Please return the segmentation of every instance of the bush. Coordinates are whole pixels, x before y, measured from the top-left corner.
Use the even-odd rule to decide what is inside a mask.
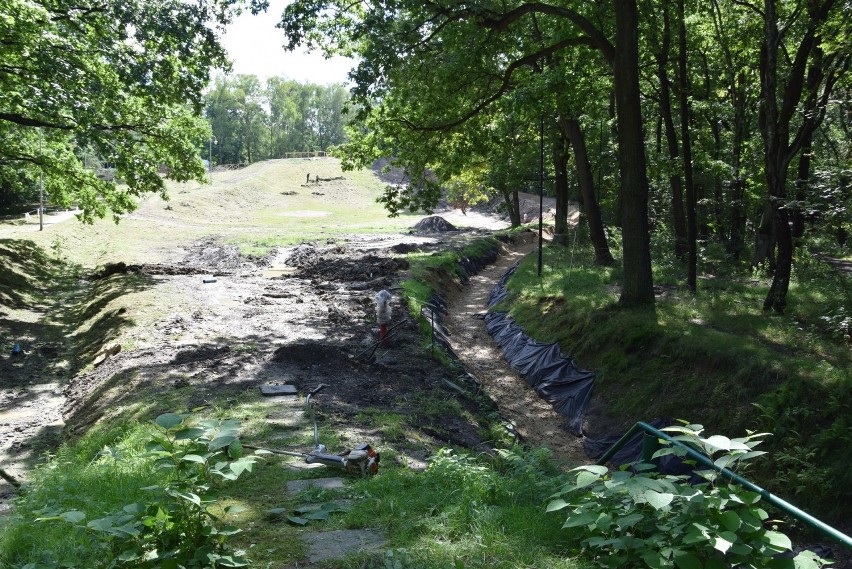
[[[216,500],[216,487],[220,482],[237,480],[244,472],[251,470],[258,456],[244,456],[238,436],[239,423],[234,420],[210,420],[188,425],[186,417],[170,413],[158,417],[145,447],[143,458],[157,468],[166,472],[164,483],[141,488],[145,497],[107,515],[86,521],[93,514],[84,512],[85,504],[78,509],[60,509],[49,505],[38,510],[39,516],[33,521],[45,524],[68,524],[74,529],[67,533],[78,534],[77,547],[87,554],[86,567],[192,567],[197,568],[238,567],[247,565],[246,560],[231,552],[227,544],[228,537],[238,532],[238,528],[227,526],[219,527],[209,508]],[[47,560],[42,557],[23,566],[30,569],[79,566],[70,560]],[[121,460],[117,454],[108,448],[100,452],[88,467],[105,456],[107,460]]]
[[[723,569],[727,567],[820,567],[823,561],[811,552],[801,553],[794,559],[777,556],[791,551],[791,539],[775,529],[775,522],[761,506],[761,496],[734,484],[720,483],[720,474],[714,470],[699,470],[695,472],[704,482],[690,486],[688,475],[662,475],[652,471],[653,465],[637,465],[632,472],[624,468],[610,474],[605,466],[590,465],[572,469],[572,480],[558,492],[548,506],[548,511],[568,510],[569,514],[563,527],[570,530],[569,538],[574,546],[587,551],[599,565],[606,567],[677,567],[683,569]],[[674,438],[706,454],[720,468],[734,468],[763,453],[753,450],[763,435],[750,434],[746,437],[732,440],[722,436],[703,437],[700,424],[663,429],[677,434]],[[683,449],[670,446],[654,454],[654,458],[667,454],[685,454]]]

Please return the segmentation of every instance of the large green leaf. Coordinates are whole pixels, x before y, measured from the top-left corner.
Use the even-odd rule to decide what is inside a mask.
[[[658,510],[667,507],[674,500],[674,495],[670,493],[663,493],[652,490],[647,490],[643,495],[646,501],[653,507]]]
[[[557,499],[549,502],[545,511],[550,512],[557,511],[569,506],[569,503],[562,499]]]
[[[589,525],[595,522],[598,516],[596,513],[586,512],[578,515],[573,515],[567,518],[562,527],[565,528],[569,528]]]
[[[779,552],[788,551],[792,549],[792,543],[788,536],[782,533],[774,531],[767,531],[764,535],[764,540],[768,547]]]
[[[676,552],[674,555],[674,561],[676,566],[680,569],[703,569],[703,565],[700,559],[696,556],[694,554],[681,552]]]
[[[83,512],[75,510],[72,510],[61,513],[58,517],[67,522],[72,523],[78,523],[82,521],[86,518],[86,514]]]
[[[576,489],[587,487],[597,482],[601,478],[602,474],[595,472],[591,472],[587,470],[584,470],[578,473],[576,481]]]
[[[740,527],[742,522],[740,517],[735,511],[729,510],[719,515],[718,518],[719,522],[729,531],[736,532]]]
[[[170,489],[166,492],[172,496],[181,498],[197,506],[201,507],[201,498],[196,494],[175,489]]]
[[[205,433],[205,430],[198,427],[191,427],[178,430],[175,434],[175,440],[188,440],[195,439],[201,436]]]
[[[655,551],[647,551],[642,554],[642,558],[646,565],[652,569],[666,569],[670,566],[670,562],[659,553]]]
[[[242,445],[238,439],[236,439],[229,444],[227,453],[228,453],[229,458],[234,459],[232,460],[238,459],[243,456],[244,451]]]
[[[193,454],[188,454],[183,456],[181,460],[187,462],[191,462],[201,464],[206,464],[206,459],[201,456]]]
[[[209,450],[213,451],[227,447],[238,438],[235,434],[219,435],[211,441],[208,445]]]
[[[155,419],[155,424],[164,429],[169,430],[179,425],[183,422],[182,416],[174,413],[166,413],[159,416]]]

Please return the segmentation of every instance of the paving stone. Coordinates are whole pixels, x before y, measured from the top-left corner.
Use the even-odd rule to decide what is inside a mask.
[[[261,393],[266,396],[297,396],[298,391],[295,385],[288,385],[261,385],[260,388]]]
[[[287,489],[289,494],[295,494],[313,487],[318,488],[331,490],[344,488],[344,480],[339,477],[334,477],[330,478],[324,478],[304,480],[295,480],[287,482]]]
[[[375,550],[383,548],[387,543],[385,536],[374,530],[363,529],[359,530],[339,530],[323,532],[314,532],[302,534],[308,549],[308,559],[311,564],[336,559],[341,559],[349,555],[367,550]]]

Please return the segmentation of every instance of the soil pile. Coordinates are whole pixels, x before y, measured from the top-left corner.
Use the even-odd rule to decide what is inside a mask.
[[[414,229],[420,232],[441,232],[456,231],[457,228],[440,216],[431,216],[423,219],[413,226]]]

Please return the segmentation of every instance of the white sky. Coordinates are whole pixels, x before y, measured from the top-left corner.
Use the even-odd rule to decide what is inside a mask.
[[[332,83],[347,83],[347,74],[354,65],[352,60],[339,57],[325,60],[320,52],[286,52],[282,46],[285,42],[284,31],[275,27],[288,0],[269,0],[270,8],[265,12],[254,16],[247,12],[236,18],[228,28],[223,39],[223,44],[233,62],[233,74],[252,74],[258,76],[262,81],[273,76],[283,76],[300,82],[324,85]]]

